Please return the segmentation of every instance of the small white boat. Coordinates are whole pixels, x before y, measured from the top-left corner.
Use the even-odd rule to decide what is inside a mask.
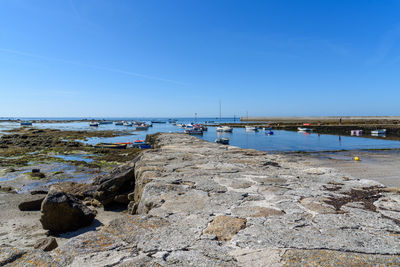
[[[90,121],[89,126],[94,127],[98,127],[99,125],[99,123],[97,122],[91,122]]]
[[[386,129],[379,129],[375,130],[371,130],[371,134],[380,135],[386,134]]]
[[[216,127],[216,131],[219,132],[232,132],[233,130],[233,128],[229,126],[218,126],[220,127]]]
[[[351,136],[361,136],[363,134],[363,130],[351,130]]]
[[[119,122],[115,122],[113,123],[117,126],[122,126],[123,124],[123,122],[121,121],[117,121]]]
[[[123,126],[131,127],[134,125],[130,122],[126,122],[126,120],[123,124]]]
[[[32,126],[32,122],[28,121],[24,121],[19,123],[21,124],[19,125],[24,126]]]
[[[219,138],[215,140],[216,143],[228,145],[229,143],[229,138]]]
[[[258,131],[258,128],[255,126],[245,126],[246,131]]]
[[[313,130],[311,128],[299,127],[296,129],[301,132],[309,132]]]
[[[203,130],[200,128],[195,128],[189,129],[191,128],[186,128],[184,131],[184,133],[194,135],[203,135]]]

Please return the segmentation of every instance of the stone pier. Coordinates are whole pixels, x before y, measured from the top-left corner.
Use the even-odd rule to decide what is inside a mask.
[[[129,165],[134,171],[135,186],[129,196],[130,201],[126,216],[113,221],[99,230],[88,232],[72,238],[65,244],[50,252],[38,250],[0,249],[0,265],[13,266],[34,266],[38,264],[56,266],[265,266],[400,266],[400,198],[399,189],[389,188],[370,180],[356,180],[340,174],[333,169],[309,167],[296,157],[284,155],[270,155],[263,152],[210,143],[191,136],[173,133],[153,136],[155,149],[143,152],[135,162]]]

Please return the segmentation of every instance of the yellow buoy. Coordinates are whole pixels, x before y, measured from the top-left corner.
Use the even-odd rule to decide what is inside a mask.
[[[357,156],[355,157],[354,158],[355,161],[359,161],[361,159]]]

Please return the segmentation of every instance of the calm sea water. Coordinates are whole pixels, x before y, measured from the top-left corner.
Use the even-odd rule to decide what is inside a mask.
[[[299,132],[274,130],[274,135],[268,136],[261,130],[257,132],[249,132],[242,128],[234,128],[232,133],[217,133],[215,127],[208,127],[208,131],[205,131],[203,136],[198,137],[214,143],[216,138],[224,137],[228,137],[231,145],[237,146],[243,148],[251,148],[269,152],[310,151],[347,150],[387,148],[400,148],[400,141],[386,140],[383,138],[376,138],[341,136],[311,133],[307,134]],[[67,122],[65,123],[37,123],[32,126],[39,128],[50,128],[64,130],[122,130],[129,131],[135,135],[112,137],[114,138],[90,138],[86,143],[93,144],[101,142],[122,142],[133,141],[137,139],[145,139],[146,135],[159,132],[183,132],[183,128],[178,127],[168,123],[162,124],[155,124],[146,131],[134,131],[135,127],[116,126],[112,124],[101,125],[96,128],[90,127],[88,122]],[[0,133],[6,129],[19,127],[19,123],[0,122]],[[113,120],[138,120],[143,121],[158,120],[167,121],[167,119],[157,118],[110,118]],[[179,118],[178,123],[185,123],[194,122],[194,118]],[[214,121],[219,122],[219,120],[214,118],[198,118],[196,122]],[[233,122],[233,118],[223,118],[221,122]],[[72,119],[70,118],[63,118],[66,120]]]

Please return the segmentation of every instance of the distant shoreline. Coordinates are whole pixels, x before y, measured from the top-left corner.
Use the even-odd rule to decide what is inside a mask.
[[[400,121],[400,116],[281,116],[255,116],[251,117],[241,117],[240,120],[243,121],[302,121],[307,122],[307,121],[311,122],[320,121],[338,121],[342,118],[342,122],[351,121],[362,121],[391,120]]]

